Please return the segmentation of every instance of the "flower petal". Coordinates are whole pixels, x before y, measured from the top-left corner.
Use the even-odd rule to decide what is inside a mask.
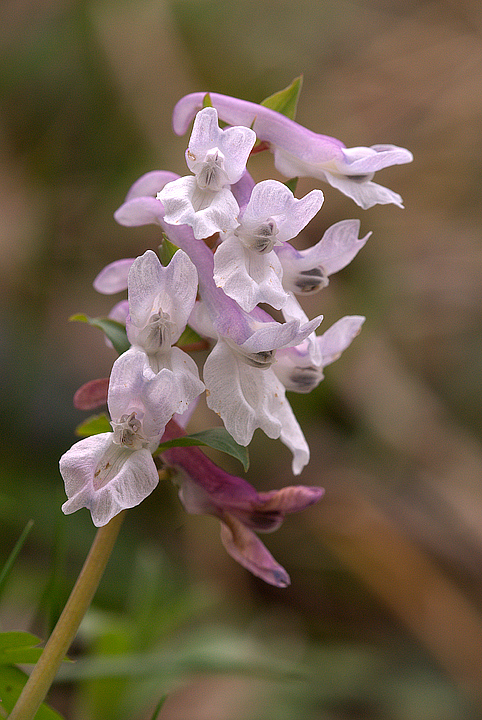
[[[147,449],[133,451],[113,443],[113,433],[104,433],[83,439],[77,443],[60,458],[60,470],[64,480],[68,499],[61,508],[65,514],[70,514],[85,506],[90,510],[93,522],[97,527],[104,525],[123,509],[134,507],[144,500],[155,488],[159,479],[158,472],[151,454]],[[99,484],[99,478],[105,481]]]
[[[221,528],[221,540],[228,553],[239,563],[253,574],[269,584],[282,588],[289,586],[290,582],[289,576],[282,566],[277,563],[264,545],[256,535],[233,516],[226,513],[223,517]]]
[[[227,295],[235,300],[246,312],[250,312],[260,303],[266,303],[277,309],[282,307],[288,296],[282,285],[282,271],[281,264],[276,254],[272,252],[261,254],[247,248],[233,235],[228,235],[224,241],[217,248],[214,257],[214,279],[217,286],[222,288]]]
[[[204,381],[208,390],[207,405],[221,417],[227,430],[240,445],[248,445],[256,428],[261,428],[271,438],[279,437],[281,430],[281,423],[277,416],[281,405],[285,400],[283,387],[269,368],[252,367],[245,362],[221,339],[212,350],[204,365]]]
[[[291,191],[282,183],[271,179],[255,184],[249,201],[241,219],[241,224],[255,225],[272,217],[276,223],[278,231],[277,240],[283,243],[295,237],[307,225],[320,209],[323,203],[323,193],[319,190],[313,190],[301,199],[296,199]]]
[[[127,278],[130,268],[134,262],[134,258],[128,258],[115,261],[104,267],[96,277],[93,283],[94,289],[103,294],[113,294],[127,289]]]
[[[224,232],[235,228],[238,224],[237,216],[239,211],[239,207],[231,191],[226,187],[218,191],[202,190],[198,187],[195,176],[187,176],[166,185],[158,196],[164,207],[165,212],[164,217],[165,222],[174,225],[186,224],[192,227],[196,240],[208,237],[219,231]]]
[[[139,178],[131,187],[126,195],[125,202],[129,201],[133,199],[148,196],[155,198],[158,192],[169,182],[171,182],[179,178],[179,175],[175,173],[167,171],[150,171]]]
[[[161,203],[154,197],[137,197],[122,204],[114,214],[114,219],[121,225],[129,227],[141,226],[148,224],[159,224],[164,214],[164,210]]]

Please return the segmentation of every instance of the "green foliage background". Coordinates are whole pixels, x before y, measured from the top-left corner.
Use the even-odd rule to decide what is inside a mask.
[[[154,227],[125,229],[111,218],[133,180],[156,167],[184,173],[185,138],[176,138],[169,129],[172,106],[184,93],[200,90],[225,92],[258,102],[304,73],[297,119],[313,130],[340,138],[349,146],[391,142],[413,150],[414,164],[384,170],[376,179],[402,194],[407,209],[386,206],[364,211],[325,184],[325,205],[300,242],[312,245],[332,222],[357,217],[373,236],[358,258],[305,304],[309,316],[324,312],[326,328],[343,314],[366,314],[363,332],[312,395],[291,398],[314,457],[299,482],[326,486],[326,498],[265,541],[293,578],[291,589],[278,591],[249,576],[224,553],[214,519],[185,516],[173,488],[162,484],[146,502],[130,513],[101,588],[72,653],[79,661],[62,669],[63,677],[51,693],[51,704],[72,720],[152,718],[160,699],[169,695],[158,715],[161,719],[224,720],[362,720],[471,720],[482,716],[482,642],[481,253],[480,237],[482,11],[476,0],[328,0],[239,0],[235,3],[201,0],[6,0],[0,9],[0,345],[2,437],[0,515],[4,561],[30,518],[35,523],[0,596],[1,630],[27,630],[45,638],[74,581],[95,531],[85,511],[66,518],[59,512],[64,496],[57,465],[85,414],[72,409],[72,394],[85,380],[108,375],[114,356],[96,329],[67,320],[78,311],[96,317],[109,312],[111,299],[96,295],[90,282],[106,263],[157,247],[160,239]],[[261,491],[291,483],[289,452],[260,434],[255,436],[248,477]],[[252,158],[256,180],[274,176],[271,155]],[[201,409],[191,430],[203,430],[213,417]],[[304,178],[297,189],[302,195],[317,184]]]

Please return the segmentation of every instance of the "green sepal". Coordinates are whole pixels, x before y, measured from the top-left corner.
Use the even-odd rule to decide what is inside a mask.
[[[203,102],[203,108],[209,107],[213,107],[210,95],[211,94],[207,93],[204,95]]]
[[[158,253],[161,263],[164,267],[168,265],[176,252],[179,248],[171,242],[165,233],[162,233],[162,242],[158,249]]]
[[[102,413],[97,415],[91,416],[76,427],[75,432],[76,435],[82,437],[87,437],[106,432],[112,432],[112,427],[106,413]]]
[[[28,675],[18,668],[13,665],[0,665],[0,708],[8,713],[11,713],[28,679]],[[35,720],[62,720],[62,716],[46,704],[42,704],[37,711],[35,715]]]
[[[83,322],[102,330],[113,346],[118,353],[120,355],[130,348],[130,344],[126,332],[125,326],[116,321],[106,317],[102,317],[92,318],[82,313],[81,313],[70,316],[69,321]]]
[[[175,447],[202,446],[207,446],[225,453],[240,461],[245,471],[249,469],[249,454],[247,448],[236,443],[224,427],[216,427],[201,432],[171,440],[160,444],[154,454],[155,455],[161,454],[165,450]]]
[[[183,332],[177,342],[175,343],[177,347],[183,348],[189,346],[195,346],[199,345],[203,348],[209,347],[207,341],[195,332],[190,326],[186,326],[185,330]]]
[[[293,177],[295,178],[291,178],[284,183],[287,188],[294,194],[295,194],[299,178],[297,177]]]
[[[260,104],[268,108],[276,111],[286,116],[292,120],[294,120],[296,115],[298,101],[303,81],[303,77],[301,74],[299,77],[295,78],[289,86],[282,90],[273,94],[261,102]]]

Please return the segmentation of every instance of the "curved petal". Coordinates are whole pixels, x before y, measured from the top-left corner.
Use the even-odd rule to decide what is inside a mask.
[[[219,231],[224,232],[237,227],[239,207],[231,191],[227,187],[215,192],[208,190],[202,190],[198,187],[195,176],[187,176],[166,185],[158,196],[164,207],[165,212],[164,217],[165,222],[174,225],[186,224],[192,227],[196,240],[208,237]]]
[[[326,181],[331,185],[355,201],[358,205],[364,209],[368,209],[377,204],[394,204],[401,208],[404,208],[401,196],[387,188],[371,181],[360,182],[355,179],[339,174],[332,173],[328,171],[324,173]]]
[[[60,459],[60,470],[64,480],[68,499],[61,508],[66,515],[85,507],[90,510],[93,522],[97,527],[104,525],[123,509],[134,507],[144,500],[155,488],[159,479],[158,472],[151,454],[147,449],[133,451],[113,443],[113,433],[104,433],[83,439],[70,448]]]
[[[148,249],[144,254],[136,259],[131,268],[128,279],[130,320],[128,324],[128,333],[132,343],[139,341],[139,333],[146,325],[153,314],[164,313],[169,329],[167,340],[171,346],[177,341],[184,330],[189,316],[194,306],[197,291],[198,277],[196,267],[185,252],[181,250],[176,251],[167,267],[162,266],[156,254]]]
[[[163,217],[164,211],[161,203],[156,198],[148,197],[136,197],[120,206],[114,214],[114,219],[121,225],[131,227],[140,226],[148,224],[159,224]]]
[[[139,197],[150,196],[155,198],[158,192],[169,182],[171,182],[179,178],[178,174],[168,171],[151,171],[141,176],[131,187],[126,195],[125,202]]]
[[[240,445],[248,445],[256,428],[260,428],[271,438],[279,437],[281,430],[281,423],[278,416],[280,406],[285,400],[284,388],[269,368],[252,367],[242,360],[223,340],[219,340],[206,360],[204,367],[204,381],[208,390],[207,401],[208,406],[221,417],[227,430]]]
[[[321,353],[323,366],[324,367],[338,359],[344,350],[350,345],[353,340],[360,332],[365,319],[363,316],[345,316],[336,322],[317,339]]]
[[[278,564],[258,537],[234,516],[225,513],[222,519],[221,530],[221,540],[228,553],[240,564],[256,576],[262,579],[269,584],[282,588],[289,586],[290,582],[289,576],[282,566]]]
[[[222,288],[227,295],[232,298],[248,313],[260,303],[266,303],[279,310],[283,306],[288,296],[282,285],[282,266],[275,253],[260,254],[247,248],[233,235],[229,235],[217,248],[214,257],[214,279],[217,286]]]
[[[229,184],[236,183],[241,177],[245,169],[249,154],[256,140],[256,134],[248,127],[232,127],[221,130],[218,125],[218,113],[214,107],[206,107],[196,114],[186,157],[187,163],[191,171],[196,173],[198,164],[203,162],[208,152],[213,149],[217,148],[223,153],[223,170],[227,176]]]
[[[307,225],[320,209],[323,203],[323,193],[319,190],[313,190],[301,199],[296,199],[291,191],[283,183],[269,179],[256,184],[241,219],[241,224],[255,225],[272,217],[276,222],[278,233],[277,238],[278,242],[285,242],[295,237]]]
[[[93,283],[94,289],[103,294],[113,294],[127,289],[127,278],[130,268],[134,262],[134,258],[128,258],[115,261],[104,267],[96,277]]]

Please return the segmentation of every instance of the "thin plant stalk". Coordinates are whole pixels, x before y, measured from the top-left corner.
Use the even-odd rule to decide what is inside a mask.
[[[58,670],[76,634],[83,618],[88,609],[99,584],[114,546],[126,511],[117,514],[107,525],[98,529],[91,548],[75,585],[59,619],[15,706],[9,716],[9,720],[32,720],[47,694]]]

